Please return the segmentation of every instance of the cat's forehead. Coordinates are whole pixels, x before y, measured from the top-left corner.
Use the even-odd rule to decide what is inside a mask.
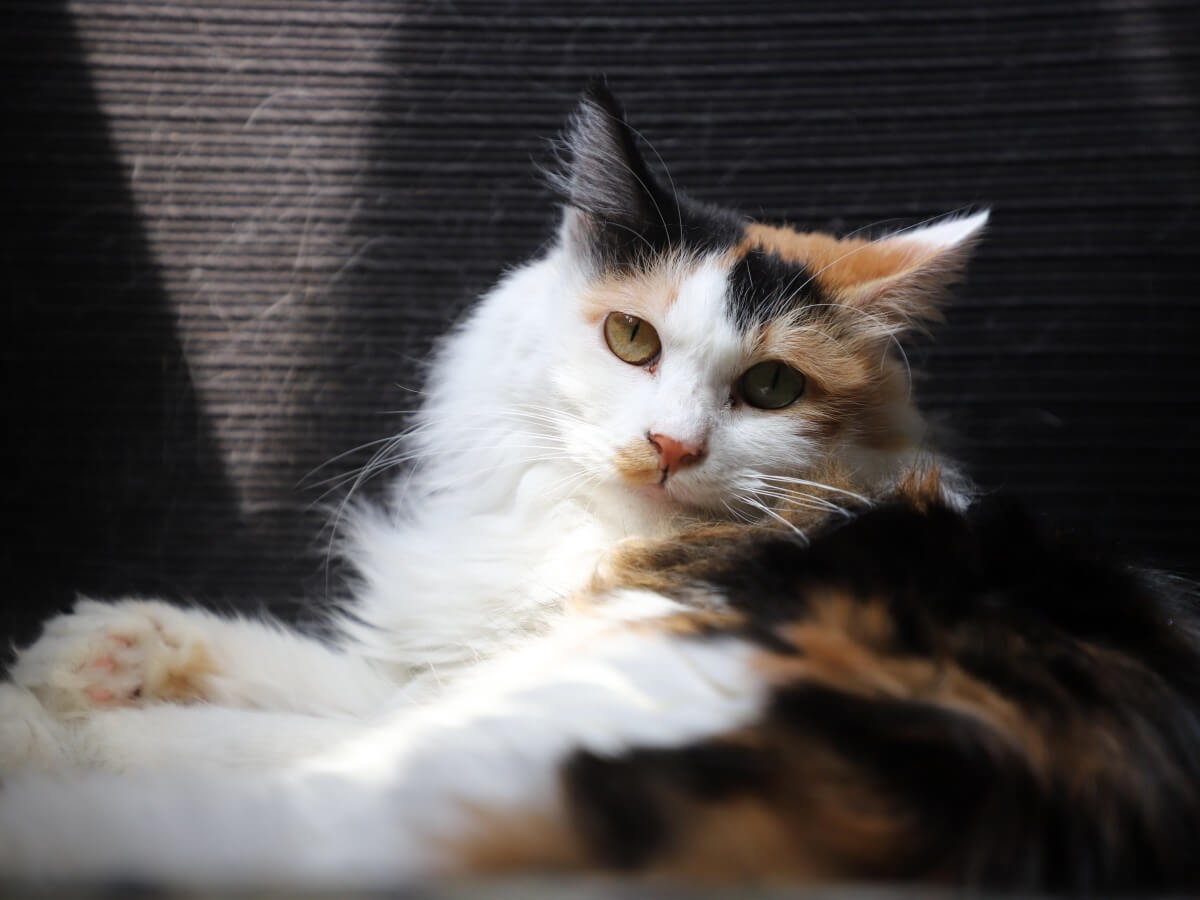
[[[586,305],[589,318],[596,320],[617,309],[661,325],[672,320],[682,328],[694,322],[712,324],[725,319],[743,335],[753,335],[766,326],[792,319],[800,308],[820,309],[828,305],[818,272],[807,262],[805,236],[787,228],[748,223],[722,245],[699,248],[671,247],[652,256],[640,258],[637,265],[612,268],[602,272],[589,288]]]
[[[635,270],[627,269],[609,273],[595,280],[585,293],[584,312],[589,321],[598,322],[611,312],[621,312],[642,318],[659,330],[664,341],[698,353],[707,353],[715,363],[723,357],[744,355],[752,340],[751,332],[739,324],[730,303],[730,275],[732,263],[726,252],[701,254],[666,255]]]

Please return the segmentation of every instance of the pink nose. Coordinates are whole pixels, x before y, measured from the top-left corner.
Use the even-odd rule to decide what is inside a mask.
[[[662,434],[648,434],[648,439],[658,453],[660,464],[664,477],[681,469],[699,462],[705,452],[704,445],[684,443]]]

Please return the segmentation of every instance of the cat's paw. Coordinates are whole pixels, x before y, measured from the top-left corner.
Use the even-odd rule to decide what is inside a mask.
[[[83,714],[99,709],[162,702],[187,703],[208,700],[208,682],[217,669],[202,630],[189,617],[187,612],[157,601],[123,601],[110,604],[81,599],[71,613],[50,620],[38,641],[20,653],[10,675],[14,683],[32,692],[51,711],[65,716]]]

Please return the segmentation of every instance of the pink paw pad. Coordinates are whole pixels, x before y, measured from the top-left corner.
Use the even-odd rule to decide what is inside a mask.
[[[139,639],[127,635],[109,634],[104,639],[109,651],[77,665],[75,670],[89,682],[78,689],[91,704],[99,706],[112,706],[132,703],[142,694],[141,684],[126,689],[122,682],[132,680],[141,681],[136,675],[130,679],[139,663],[123,657],[123,653],[139,646]]]
[[[111,690],[96,686],[90,686],[83,691],[94,703],[106,705],[113,703],[116,699],[116,695]]]

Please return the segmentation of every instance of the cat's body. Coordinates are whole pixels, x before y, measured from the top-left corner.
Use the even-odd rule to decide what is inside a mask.
[[[1196,872],[1154,818],[1196,831],[1194,744],[1170,734],[1157,709],[1136,710],[1134,681],[1160,701],[1195,676],[1191,618],[1169,618],[1155,591],[1116,571],[1073,564],[1013,519],[1011,531],[964,517],[965,482],[931,457],[894,342],[898,332],[936,315],[936,300],[960,269],[985,216],[954,219],[869,242],[759,225],[686,200],[653,179],[611,97],[596,89],[580,105],[567,138],[572,160],[557,181],[568,206],[558,240],[543,257],[508,275],[441,347],[414,430],[381,457],[412,461],[386,505],[347,512],[347,556],[358,572],[331,646],[263,622],[224,619],[151,601],[82,604],[19,656],[12,685],[0,686],[0,765],[14,776],[0,792],[0,873],[67,877],[128,874],[175,881],[372,883],[514,867],[609,868],[693,875],[821,878],[903,876],[999,882],[1006,861],[1021,867],[1014,884],[1121,883],[1128,860],[1144,861],[1157,883],[1190,883]],[[1049,666],[1044,650],[1112,657],[1117,670],[1111,729],[1079,719],[1079,734],[1058,735],[1020,682],[1025,666]],[[1099,813],[1087,785],[1059,779],[1084,744],[1117,741],[1087,765],[1120,803],[1066,843],[1033,826],[1041,813],[1064,816],[1073,802]],[[1140,627],[1137,646],[1108,647],[1123,636],[1082,614],[1071,576],[1122,624]],[[1145,794],[1118,770],[1154,759],[1170,767],[1159,790]],[[1047,672],[1049,694],[1080,693],[1080,670]],[[973,639],[976,630],[1027,656],[1016,669]],[[82,768],[132,773],[56,781],[21,774]],[[1194,738],[1196,711],[1180,696],[1179,735]],[[926,765],[954,779],[955,791],[936,790]]]
[[[355,575],[331,646],[257,621],[229,620],[150,601],[82,604],[18,657],[12,678],[70,723],[39,721],[26,730],[38,741],[0,740],[0,761],[58,767],[64,755],[86,765],[125,770],[187,759],[240,767],[287,761],[342,738],[342,724],[435,697],[461,672],[550,630],[601,560],[622,540],[666,538],[692,523],[773,520],[779,507],[805,508],[814,523],[852,499],[885,491],[918,459],[929,457],[924,424],[913,403],[895,335],[935,315],[943,289],[959,274],[986,214],[928,224],[879,240],[843,239],[750,223],[734,213],[698,204],[655,182],[613,100],[601,89],[586,97],[570,123],[558,186],[568,205],[558,239],[542,257],[508,274],[444,342],[431,369],[415,427],[381,452],[380,461],[408,460],[385,505],[350,507],[339,520]],[[277,723],[239,747],[233,735],[256,730],[241,720],[204,726],[214,739],[198,739],[189,727],[164,727],[156,700],[325,717],[322,727]],[[776,409],[745,396],[744,378],[757,365],[775,380],[799,377],[798,394]],[[654,338],[654,358],[632,363],[619,357],[609,330],[614,316],[645,324],[640,339]],[[846,474],[846,488],[821,498],[820,475],[834,463]],[[12,694],[0,702],[29,706]],[[946,493],[962,501],[960,483]]]

